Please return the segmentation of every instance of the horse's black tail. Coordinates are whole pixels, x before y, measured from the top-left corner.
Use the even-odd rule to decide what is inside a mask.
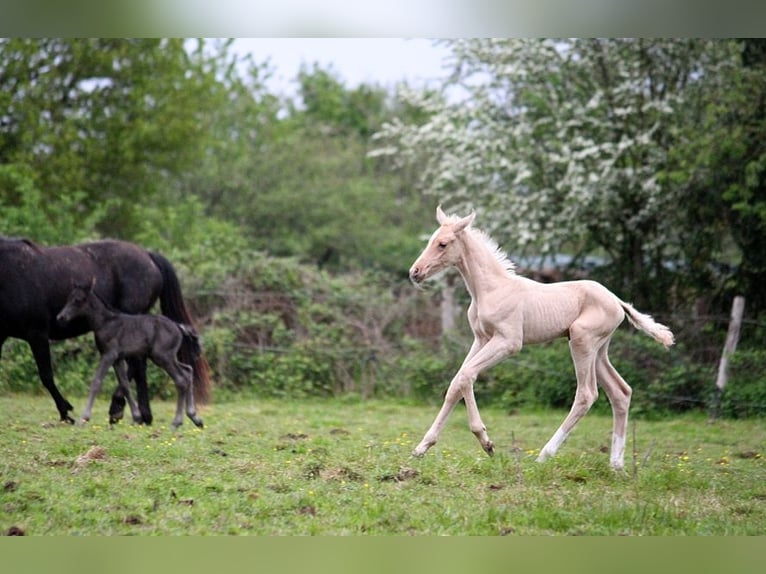
[[[186,305],[178,278],[173,266],[165,257],[158,253],[149,251],[149,255],[162,274],[163,282],[160,294],[160,306],[162,314],[179,324],[183,324],[189,326],[196,337],[185,336],[179,354],[179,360],[192,366],[194,373],[194,391],[195,401],[205,404],[210,401],[211,383],[208,364],[202,352],[196,332],[194,320]]]

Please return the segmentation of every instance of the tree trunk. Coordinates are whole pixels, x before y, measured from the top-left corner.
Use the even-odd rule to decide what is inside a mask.
[[[441,334],[445,335],[455,330],[456,326],[456,319],[459,312],[455,299],[456,277],[454,273],[450,273],[446,277],[445,285],[442,290],[441,307]]]

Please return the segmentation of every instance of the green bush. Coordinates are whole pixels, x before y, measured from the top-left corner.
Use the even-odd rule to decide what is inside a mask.
[[[498,401],[505,408],[509,410],[530,406],[543,406],[555,408],[569,408],[574,398],[576,383],[573,365],[566,340],[558,340],[543,344],[526,346],[516,355],[507,359],[480,378],[486,378],[489,389],[483,394],[489,394],[488,399]],[[477,382],[477,395],[482,394],[478,386],[482,383]]]
[[[737,418],[766,415],[766,350],[760,349],[743,349],[737,351],[731,358],[729,379],[720,398],[721,400],[719,413],[723,416]]]
[[[422,341],[407,337],[402,341],[395,360],[391,361],[386,371],[386,377],[396,382],[388,385],[388,391],[399,396],[410,397],[431,403],[436,403],[441,401],[450,382],[460,365],[461,358],[457,354],[457,346],[453,343],[444,344],[436,351],[429,345]]]
[[[7,339],[2,348],[2,362],[0,362],[0,392],[21,392],[38,393],[44,390],[39,378],[31,350],[25,342],[15,339]]]
[[[694,409],[703,409],[708,407],[714,378],[709,366],[694,364],[686,359],[682,346],[674,347],[669,351],[644,335],[627,329],[616,331],[610,347],[610,360],[632,389],[632,415],[651,417]],[[576,390],[576,379],[569,348],[564,339],[544,344],[527,346],[520,352],[482,375],[476,385],[477,396],[484,394],[485,400],[496,403],[510,410],[532,406],[570,409]],[[599,388],[599,398],[592,408],[598,412],[607,412],[611,407],[603,391]]]

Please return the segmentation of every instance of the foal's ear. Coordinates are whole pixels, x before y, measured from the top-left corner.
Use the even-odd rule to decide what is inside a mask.
[[[448,218],[446,214],[444,212],[441,207],[441,204],[439,204],[436,209],[436,216],[437,222],[441,225],[445,224]]]
[[[473,210],[469,215],[461,219],[455,224],[454,228],[454,232],[457,233],[463,230],[469,226],[474,220],[476,215]]]

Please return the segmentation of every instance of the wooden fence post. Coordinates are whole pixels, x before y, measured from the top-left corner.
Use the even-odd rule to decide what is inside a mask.
[[[728,380],[728,374],[729,360],[736,350],[740,335],[742,320],[744,312],[745,300],[744,296],[736,296],[733,302],[730,321],[724,347],[719,364],[718,374],[715,382],[716,388],[712,416],[713,420],[718,417],[723,392]]]
[[[442,290],[441,307],[441,330],[442,336],[453,332],[456,327],[456,320],[459,310],[455,299],[456,281],[455,273],[449,273],[446,277],[446,282]]]

